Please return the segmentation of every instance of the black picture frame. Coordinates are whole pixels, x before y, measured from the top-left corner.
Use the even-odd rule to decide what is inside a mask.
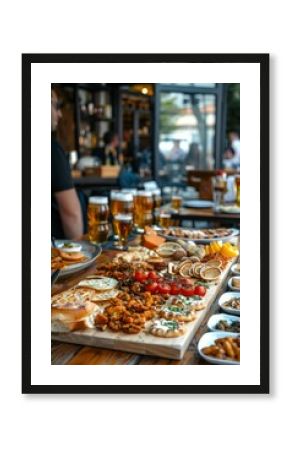
[[[22,54],[22,209],[22,393],[41,394],[45,393],[76,394],[260,394],[269,394],[269,341],[270,337],[269,320],[269,152],[269,54],[216,54],[211,54]],[[119,63],[123,64],[130,63],[254,63],[260,65],[260,150],[260,180],[260,257],[261,261],[260,296],[260,385],[175,385],[171,386],[163,385],[135,385],[131,386],[115,385],[31,385],[31,378],[31,67],[33,63]]]

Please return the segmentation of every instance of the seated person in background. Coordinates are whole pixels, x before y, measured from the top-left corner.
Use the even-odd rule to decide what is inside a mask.
[[[228,147],[224,152],[223,165],[225,169],[236,169],[240,166],[237,163],[235,156],[235,151],[232,147]]]
[[[140,174],[139,176],[138,171],[137,163],[133,161],[132,163],[128,163],[122,166],[118,179],[118,183],[121,188],[136,188],[141,180]]]
[[[198,144],[196,143],[191,143],[189,147],[189,151],[184,160],[184,165],[186,166],[190,166],[195,169],[199,169],[201,164],[201,152]]]
[[[52,88],[51,95],[51,129],[52,133],[51,140],[51,236],[62,239],[63,238],[73,239],[78,238],[83,234],[83,223],[80,202],[72,181],[69,163],[64,151],[55,139],[53,134],[57,128],[59,120],[62,116],[59,106],[56,93]]]
[[[117,165],[122,164],[123,160],[122,159],[122,155],[118,153],[119,140],[118,135],[114,133],[109,131],[104,134],[103,139],[105,145],[104,152],[104,156],[105,164],[108,165]]]

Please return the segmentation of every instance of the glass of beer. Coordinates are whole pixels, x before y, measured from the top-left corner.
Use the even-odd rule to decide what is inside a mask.
[[[117,246],[116,247],[121,250],[126,250],[127,248],[128,241],[128,237],[132,230],[133,226],[133,215],[131,214],[117,213],[113,218],[113,223],[114,229],[118,237],[119,241]]]
[[[152,225],[153,221],[153,201],[152,192],[148,191],[138,191],[134,198],[134,224],[137,229],[143,229],[147,225]]]
[[[161,189],[154,189],[152,192],[153,196],[154,208],[160,208],[162,204],[162,202]]]
[[[240,206],[240,175],[239,175],[235,177],[236,196],[236,203],[239,208]]]
[[[158,225],[163,228],[169,228],[172,224],[171,216],[170,212],[163,212],[161,211],[159,215],[159,221]]]
[[[182,205],[182,197],[178,195],[173,195],[171,198],[171,205],[172,209],[176,210],[176,212],[177,210],[178,212]]]
[[[219,209],[219,206],[224,203],[224,196],[227,191],[227,177],[225,172],[221,171],[217,171],[217,175],[216,176],[212,178],[213,196],[214,205],[215,209]]]
[[[119,192],[112,192],[111,195],[111,199],[110,208],[112,216],[114,216],[118,213],[132,214],[133,212],[133,195],[129,193]]]
[[[109,217],[108,198],[106,197],[90,197],[89,199],[87,215],[88,223],[88,230],[89,240],[94,243],[98,243],[106,241],[108,238],[109,232],[108,215]]]

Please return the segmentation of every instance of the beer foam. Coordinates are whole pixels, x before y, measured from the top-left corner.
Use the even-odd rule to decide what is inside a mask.
[[[100,196],[96,196],[94,197],[89,197],[89,203],[92,204],[96,204],[100,205],[101,204],[108,204],[108,199],[109,198]]]

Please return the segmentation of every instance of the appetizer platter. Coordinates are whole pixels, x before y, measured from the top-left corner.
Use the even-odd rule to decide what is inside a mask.
[[[65,277],[65,276],[77,273],[90,266],[98,257],[102,252],[101,246],[92,244],[89,242],[83,241],[55,240],[55,247],[51,247],[51,271],[60,270],[59,278]]]
[[[190,229],[178,227],[171,227],[159,230],[159,235],[164,237],[168,240],[173,240],[173,241],[181,239],[184,240],[193,240],[197,244],[209,244],[213,241],[219,241],[226,242],[239,235],[239,230],[232,228],[203,229]]]
[[[225,282],[230,269],[238,254],[238,249],[229,243],[228,252],[223,252],[223,244],[208,252],[205,246],[183,240],[173,242],[157,235],[153,230],[147,229],[143,238],[143,246],[129,247],[128,251],[117,253],[109,263],[98,265],[94,274],[87,276],[70,289],[53,296],[51,300],[52,324],[52,336],[53,340],[163,357],[174,359],[181,359],[210,306],[217,296]]]

